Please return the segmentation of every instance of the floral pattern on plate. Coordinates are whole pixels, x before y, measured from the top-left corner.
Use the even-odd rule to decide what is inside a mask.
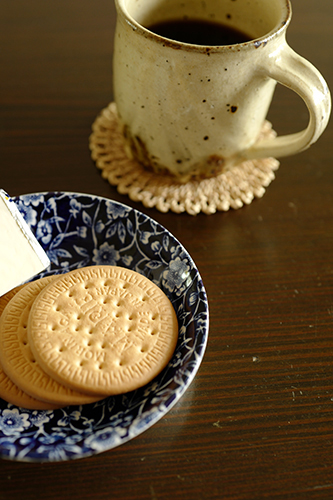
[[[37,277],[62,273],[85,266],[102,264],[122,266],[136,271],[153,281],[166,293],[175,308],[179,324],[179,340],[172,359],[167,367],[151,382],[138,390],[122,395],[109,397],[99,402],[82,406],[70,406],[52,411],[35,411],[16,407],[0,399],[0,456],[15,460],[26,461],[63,461],[93,455],[113,448],[137,436],[163,417],[181,397],[192,381],[202,361],[208,337],[208,306],[206,294],[200,275],[191,257],[181,244],[163,227],[146,215],[122,204],[101,197],[77,193],[58,192],[23,195],[15,199],[19,209],[51,260],[51,266]]]

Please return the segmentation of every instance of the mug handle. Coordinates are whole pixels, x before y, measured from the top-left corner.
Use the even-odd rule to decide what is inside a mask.
[[[308,148],[318,139],[325,129],[329,120],[331,109],[331,98],[329,89],[327,83],[319,72],[312,64],[292,50],[286,42],[282,45],[280,54],[272,60],[269,60],[266,66],[262,68],[262,72],[267,76],[296,92],[304,101],[308,109],[310,117],[307,128],[300,132],[260,141],[252,146],[247,150],[241,153],[247,159],[252,159],[270,157],[278,157],[288,156],[303,151]]]

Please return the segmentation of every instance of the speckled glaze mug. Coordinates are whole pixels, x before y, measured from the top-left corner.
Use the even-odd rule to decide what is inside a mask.
[[[331,107],[330,94],[326,82],[314,66],[294,52],[286,43],[286,31],[291,19],[291,6],[288,0],[115,0],[117,11],[114,56],[114,95],[129,154],[153,171],[170,173],[183,182],[194,176],[208,177],[247,159],[288,156],[304,150],[319,138],[328,123]],[[250,41],[229,45],[198,45],[170,39],[152,32],[148,27],[162,21],[187,18],[214,21],[237,29],[249,35]],[[309,122],[307,128],[297,133],[256,142],[271,102],[277,81],[295,91],[304,101],[309,111]]]

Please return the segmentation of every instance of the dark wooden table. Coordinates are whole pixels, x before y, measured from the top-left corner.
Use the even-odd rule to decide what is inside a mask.
[[[14,196],[28,192],[63,190],[93,193],[121,201],[146,213],[164,225],[182,242],[194,259],[204,280],[210,303],[210,335],[205,357],[197,376],[179,403],[152,428],[126,444],[91,458],[59,463],[31,464],[0,460],[0,500],[63,499],[148,499],[152,500],[189,499],[222,499],[243,500],[266,499],[333,499],[333,125],[329,125],[321,139],[309,150],[294,157],[282,159],[280,168],[263,198],[240,210],[194,217],[188,215],[164,214],[132,202],[104,181],[90,157],[88,139],[95,116],[112,100],[112,59],[115,12],[112,0],[55,0],[8,0],[1,3],[0,56],[0,152],[1,156],[0,185]],[[289,32],[289,41],[294,49],[314,63],[333,87],[332,27],[333,4],[331,0],[293,0],[294,16]],[[307,123],[307,112],[301,100],[289,91],[279,86],[269,116],[278,133],[297,131]]]

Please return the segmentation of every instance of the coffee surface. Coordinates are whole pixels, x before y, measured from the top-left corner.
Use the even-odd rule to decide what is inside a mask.
[[[249,41],[252,38],[244,32],[220,23],[203,20],[180,19],[176,20],[170,20],[159,22],[148,27],[149,30],[159,35],[169,39],[191,44],[212,46],[231,45],[242,43]]]

